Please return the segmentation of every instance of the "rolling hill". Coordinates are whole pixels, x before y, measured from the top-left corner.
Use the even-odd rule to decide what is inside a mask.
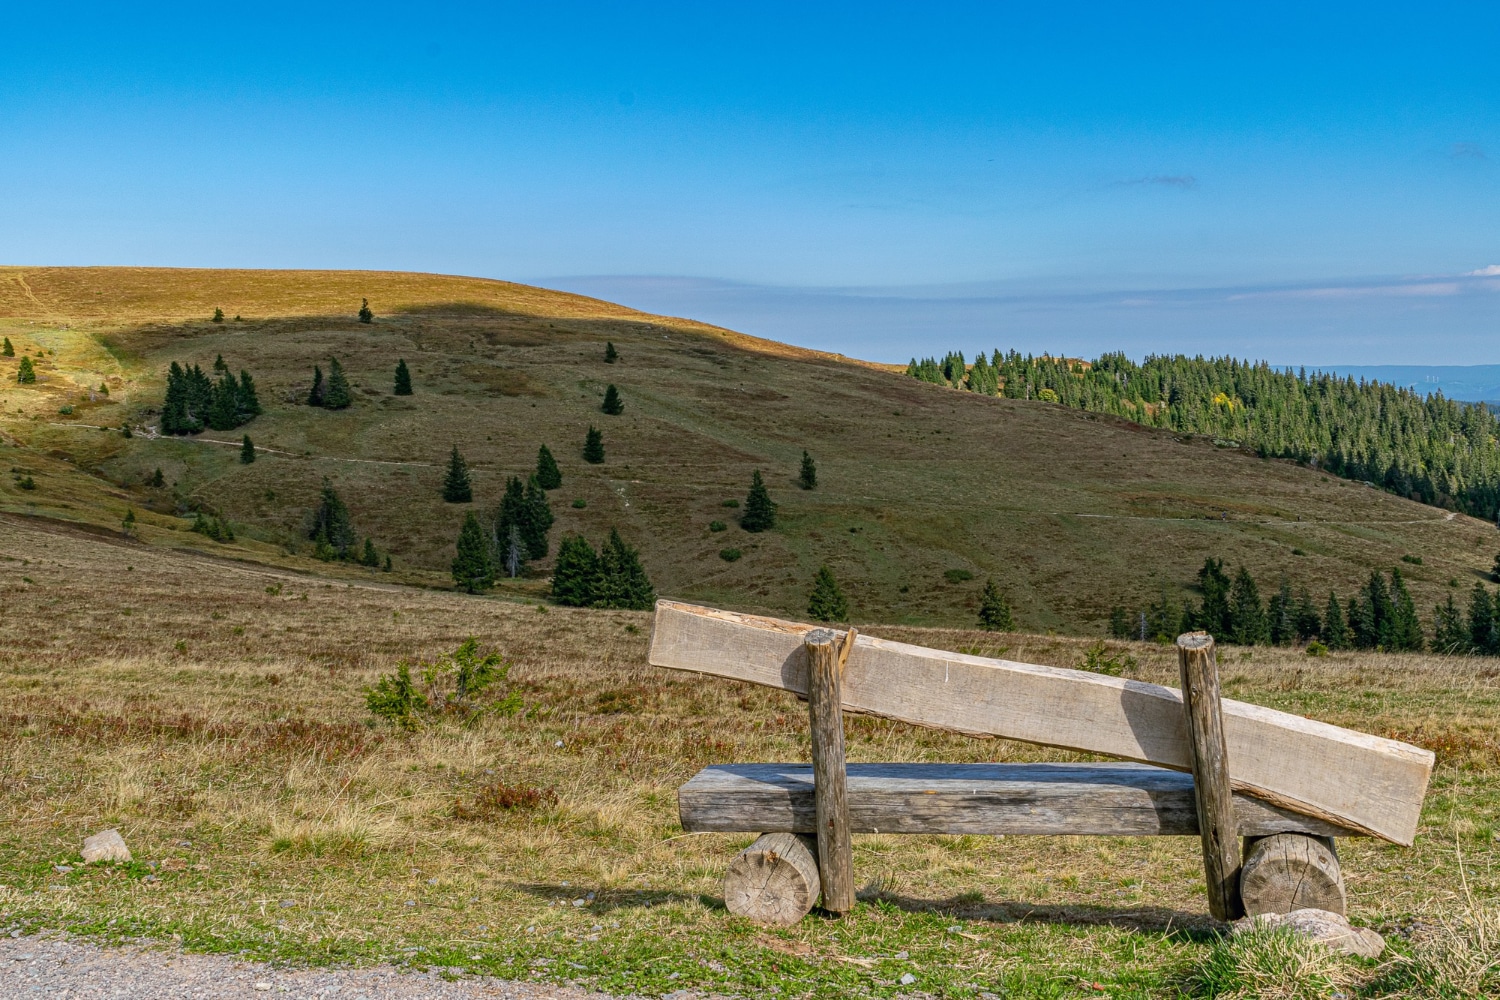
[[[393,581],[444,587],[464,506],[440,500],[443,464],[455,444],[474,470],[475,510],[493,511],[509,475],[526,475],[545,442],[563,466],[551,545],[575,530],[598,542],[615,526],[637,548],[660,593],[754,611],[799,616],[816,568],[827,562],[848,591],[856,621],[947,625],[970,624],[984,579],[993,576],[1009,594],[1023,629],[1100,633],[1113,603],[1143,604],[1166,588],[1178,595],[1208,554],[1249,566],[1267,588],[1283,573],[1297,586],[1350,593],[1373,570],[1400,564],[1424,614],[1455,585],[1465,590],[1488,570],[1500,541],[1490,523],[1450,514],[1299,466],[1043,402],[985,397],[918,382],[890,369],[558,292],[497,281],[404,273],[7,267],[0,270],[0,327],[19,357],[0,359],[0,428],[7,476],[0,477],[0,510],[117,532],[126,508],[138,511],[140,541],[342,576],[369,571],[312,561],[304,530],[325,476],[350,505],[356,529],[394,557]],[[211,366],[217,356],[254,374],[266,412],[242,429],[171,439],[150,436],[170,361]],[[780,511],[776,530],[744,533],[724,501],[743,498],[753,470],[761,469]],[[338,413],[304,405],[314,366],[336,356],[353,381],[356,404]],[[226,546],[187,531],[194,503],[228,516],[240,537]],[[589,425],[603,429],[607,462],[589,466],[579,454]],[[804,448],[818,461],[819,488],[803,492],[795,480]],[[544,574],[500,587],[500,593],[533,599],[546,592]],[[415,396],[391,394],[396,359],[412,367]],[[13,370],[24,353],[37,358],[38,383],[17,385]],[[604,416],[599,403],[611,382],[625,399],[622,416]],[[250,433],[261,455],[253,465],[238,464],[239,434]],[[368,326],[354,316],[364,298],[377,316]],[[603,362],[606,340],[619,348],[619,363]],[[145,485],[159,467],[168,485]]]

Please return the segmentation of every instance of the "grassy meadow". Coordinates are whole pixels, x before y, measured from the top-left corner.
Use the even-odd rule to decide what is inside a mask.
[[[1023,629],[1100,635],[1112,604],[1141,607],[1165,591],[1180,600],[1206,555],[1249,566],[1268,593],[1282,575],[1323,601],[1329,586],[1349,595],[1373,570],[1400,565],[1424,616],[1450,592],[1462,597],[1489,570],[1500,541],[1494,527],[1296,466],[1041,402],[989,398],[923,384],[890,370],[571,295],[494,281],[393,273],[0,268],[0,331],[16,345],[17,359],[0,359],[0,452],[12,474],[0,476],[0,510],[115,530],[128,507],[137,510],[145,541],[288,568],[315,569],[304,527],[324,476],[350,504],[356,530],[393,555],[393,581],[445,587],[463,507],[438,498],[444,461],[455,443],[473,468],[477,509],[493,509],[509,476],[527,474],[544,442],[559,458],[565,481],[552,495],[554,538],[579,530],[598,544],[613,526],[635,545],[660,592],[755,612],[800,615],[818,565],[831,565],[860,619],[915,626],[969,626],[986,577],[1007,591]],[[267,412],[242,428],[185,439],[149,438],[170,361],[209,367],[217,356],[254,374]],[[355,385],[356,405],[339,413],[303,406],[314,366],[337,355]],[[762,469],[780,510],[777,531],[747,535],[725,502],[743,498],[753,469]],[[231,518],[240,540],[225,547],[188,533],[183,513],[196,503]],[[603,428],[607,462],[586,465],[579,452],[588,426]],[[38,384],[20,386],[10,374],[22,354],[41,352]],[[804,448],[818,461],[819,488],[809,493],[794,485]],[[390,390],[397,357],[411,365],[417,394],[398,398]],[[548,562],[504,592],[525,598],[544,591]],[[624,415],[604,416],[598,406],[610,382],[624,394]],[[240,434],[252,436],[261,456],[252,466],[237,463]],[[353,315],[365,297],[377,315],[369,326]],[[143,485],[157,467],[168,482],[161,490]],[[606,340],[620,349],[618,364],[603,363]]]
[[[1337,959],[1276,939],[1225,944],[1206,915],[1198,843],[1192,838],[856,837],[859,906],[841,921],[813,915],[792,929],[762,929],[727,915],[718,893],[724,866],[751,836],[681,834],[674,789],[709,762],[808,759],[805,708],[788,694],[648,667],[649,614],[568,609],[394,585],[382,574],[333,579],[11,516],[0,518],[0,929],[65,929],[101,939],[142,938],[203,950],[310,963],[389,961],[659,995],[686,987],[716,994],[799,996],[1207,997],[1463,996],[1493,987],[1495,901],[1500,892],[1500,669],[1473,659],[1223,648],[1221,662],[1227,695],[1433,747],[1439,760],[1415,848],[1351,839],[1340,844],[1353,921],[1384,931],[1393,948],[1383,964]],[[410,734],[373,720],[363,690],[403,659],[435,659],[470,634],[507,656],[519,712],[427,722]],[[1063,666],[1105,663],[1129,676],[1172,684],[1176,661],[1165,646],[873,625],[870,634]],[[853,760],[942,761],[1068,759],[1070,755],[851,717],[848,750]],[[129,865],[78,866],[82,837],[115,825],[136,855]],[[1436,990],[1441,963],[1462,992]]]

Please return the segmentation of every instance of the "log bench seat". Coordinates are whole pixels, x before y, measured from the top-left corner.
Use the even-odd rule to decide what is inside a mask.
[[[1193,775],[1147,765],[1127,763],[930,764],[926,763],[851,763],[846,766],[850,830],[856,833],[1014,835],[1193,836],[1199,835]],[[808,764],[751,763],[709,766],[678,789],[680,820],[686,832],[811,833],[815,831],[813,771]],[[1357,836],[1353,831],[1236,792],[1233,805],[1240,835],[1254,837],[1290,832],[1326,837]]]

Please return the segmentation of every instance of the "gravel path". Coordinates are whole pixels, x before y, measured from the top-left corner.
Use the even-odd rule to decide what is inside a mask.
[[[39,997],[79,1000],[189,1000],[196,998],[336,998],[340,1000],[469,1000],[475,998],[511,1000],[611,1000],[603,994],[562,987],[478,977],[446,982],[434,973],[404,973],[386,965],[360,969],[318,970],[283,969],[223,956],[192,955],[133,947],[105,948],[55,937],[0,938],[0,997],[11,1000]]]

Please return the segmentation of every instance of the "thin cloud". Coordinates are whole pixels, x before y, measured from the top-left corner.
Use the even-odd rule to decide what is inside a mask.
[[[1452,145],[1450,155],[1454,159],[1464,159],[1487,160],[1487,154],[1483,147],[1477,143],[1469,142],[1457,142]]]
[[[1469,272],[1465,272],[1465,276],[1474,277],[1495,277],[1500,276],[1500,264],[1492,264]]]
[[[1181,190],[1190,190],[1196,187],[1197,181],[1193,175],[1155,175],[1124,180],[1117,182],[1118,186],[1132,187],[1137,186],[1158,186]]]

